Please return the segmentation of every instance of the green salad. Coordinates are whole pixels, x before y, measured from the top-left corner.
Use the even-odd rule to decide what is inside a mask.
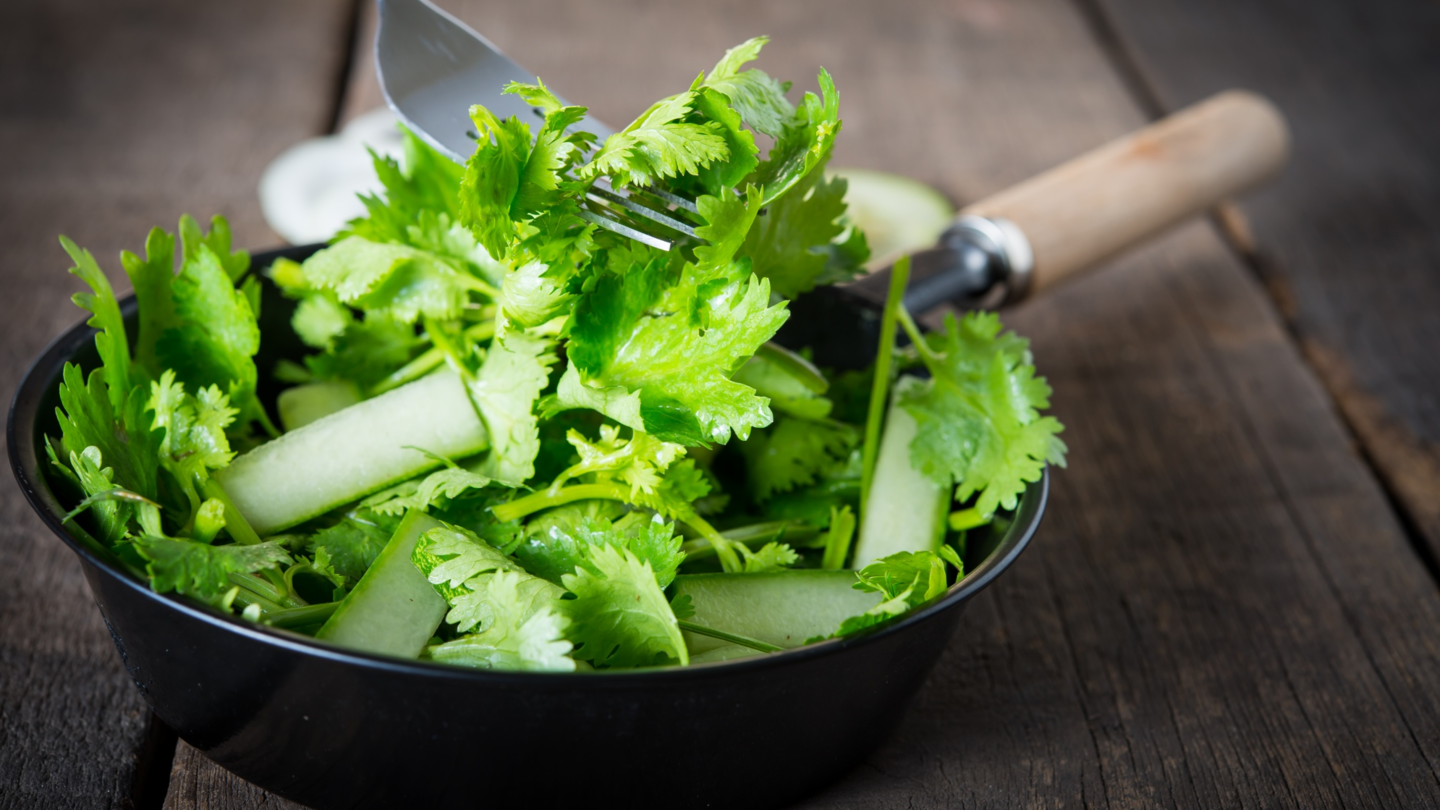
[[[67,363],[59,393],[59,435],[47,437],[53,485],[74,506],[65,523],[88,548],[151,585],[247,620],[364,651],[479,668],[560,671],[681,665],[763,654],[869,629],[933,600],[963,575],[965,533],[1003,517],[1048,463],[1063,464],[1065,449],[1026,343],[985,312],[947,319],[943,330],[923,335],[900,303],[909,264],[897,264],[870,368],[833,372],[772,341],[797,295],[857,276],[869,254],[863,231],[846,217],[845,181],[824,172],[840,127],[837,90],[826,72],[796,106],[786,97],[790,86],[747,66],[767,40],[758,37],[733,49],[682,92],[660,101],[603,143],[575,128],[586,108],[562,105],[542,82],[505,87],[545,115],[538,128],[472,107],[477,149],[460,167],[406,132],[403,160],[374,157],[384,194],[363,197],[367,212],[310,257],[254,269],[218,216],[206,230],[186,216],[175,234],[152,229],[141,254],[120,256],[138,301],[138,327],[128,335],[112,288],[91,254],[61,237],[88,292],[73,297],[90,315],[101,365],[87,374]],[[657,251],[587,220],[586,190],[599,181],[658,208],[670,194],[695,202],[670,213],[693,221],[696,236]],[[260,272],[295,303],[291,336],[260,333]],[[301,360],[257,369],[260,341],[296,338],[310,349]],[[288,385],[274,404],[260,400],[261,373]]]

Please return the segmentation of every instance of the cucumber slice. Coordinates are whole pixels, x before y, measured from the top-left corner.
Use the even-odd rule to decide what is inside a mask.
[[[939,237],[955,220],[955,209],[944,196],[926,184],[900,175],[857,169],[837,169],[833,173],[846,179],[848,186],[845,198],[848,207],[847,215],[866,235],[872,257],[866,266],[872,270],[892,264],[900,255],[933,246]]]
[[[689,595],[696,610],[691,622],[787,648],[802,646],[808,638],[832,634],[844,619],[863,613],[882,601],[879,593],[854,590],[856,578],[852,571],[787,570],[758,573],[702,574],[676,576],[675,581],[676,596]],[[684,636],[692,656],[732,645],[728,642],[687,632]]]
[[[448,368],[320,419],[239,456],[227,468],[217,471],[214,476],[236,507],[260,536],[267,536],[441,464],[415,447],[456,460],[487,448],[487,434],[458,375]]]
[[[943,538],[943,512],[948,503],[948,490],[911,466],[910,445],[917,432],[916,422],[910,414],[892,400],[876,463],[875,473],[865,506],[852,566],[857,571],[872,562],[902,551],[936,551]],[[898,391],[906,382],[903,377],[896,387]]]
[[[316,638],[351,649],[415,659],[439,626],[448,609],[448,604],[410,560],[418,539],[423,533],[442,524],[418,510],[411,510],[401,522],[392,538],[354,588],[316,634]]]
[[[356,385],[346,381],[326,381],[297,386],[281,392],[277,400],[277,407],[282,425],[287,431],[291,431],[362,401],[362,397]]]

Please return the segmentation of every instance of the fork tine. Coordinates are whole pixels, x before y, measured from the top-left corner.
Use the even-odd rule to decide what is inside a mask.
[[[659,211],[643,205],[627,197],[612,191],[592,186],[587,193],[587,197],[593,200],[597,198],[617,205],[629,212],[691,237],[698,238],[692,226]]]
[[[598,226],[663,251],[668,251],[674,246],[673,242],[642,232],[611,218],[583,208],[578,213],[581,218]]]

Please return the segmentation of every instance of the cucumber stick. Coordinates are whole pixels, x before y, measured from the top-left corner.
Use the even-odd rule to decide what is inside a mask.
[[[949,487],[942,486],[911,466],[910,445],[917,432],[917,425],[910,413],[892,401],[887,414],[886,425],[877,458],[874,477],[864,509],[852,567],[858,570],[874,561],[902,551],[937,551],[943,536],[943,521]]]
[[[262,538],[442,464],[417,448],[457,460],[487,448],[487,434],[458,375],[448,368],[314,421],[236,458],[228,467],[216,472],[214,476],[239,511]]]
[[[286,431],[291,431],[362,401],[359,389],[354,383],[346,381],[323,381],[289,388],[278,395],[277,406],[281,422]]]
[[[890,265],[901,255],[932,247],[943,232],[954,223],[955,209],[942,194],[929,186],[910,178],[888,173],[857,169],[839,169],[833,172],[848,181],[846,190],[847,217],[865,232],[871,251],[871,259],[866,265],[873,270]]]
[[[750,573],[680,575],[674,579],[676,596],[690,595],[695,612],[691,621],[704,626],[751,638],[785,648],[801,647],[810,638],[832,634],[845,619],[865,612],[881,601],[881,594],[854,590],[856,579],[854,572],[805,569]],[[685,639],[692,656],[734,646],[725,641],[686,632]],[[720,660],[734,656],[729,651],[703,660]]]
[[[354,588],[316,634],[316,638],[356,650],[415,659],[439,626],[448,609],[448,604],[410,559],[422,533],[442,525],[419,510],[411,510],[401,522],[391,539]]]

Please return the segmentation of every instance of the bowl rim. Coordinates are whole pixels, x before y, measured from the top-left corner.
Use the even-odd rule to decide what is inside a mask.
[[[99,333],[83,319],[55,338],[30,364],[15,390],[8,409],[6,429],[8,456],[16,481],[30,505],[50,530],[84,561],[103,571],[143,597],[155,600],[213,627],[301,654],[369,669],[498,685],[543,683],[548,686],[603,682],[618,685],[633,680],[638,684],[670,679],[708,678],[719,672],[757,671],[835,655],[852,648],[868,645],[927,621],[975,596],[1011,565],[1028,546],[1041,522],[1049,497],[1050,472],[1047,464],[1038,480],[1029,483],[1016,508],[1015,519],[992,553],[942,594],[900,618],[852,636],[822,641],[775,653],[689,665],[577,672],[547,672],[474,669],[420,660],[401,659],[329,645],[298,633],[249,622],[240,617],[210,610],[175,593],[159,593],[95,553],[66,530],[55,508],[63,508],[44,477],[42,455],[34,439],[39,407],[56,372]],[[317,246],[298,246],[252,253],[252,267],[310,251]],[[133,293],[119,300],[122,315],[129,316],[137,306]]]

